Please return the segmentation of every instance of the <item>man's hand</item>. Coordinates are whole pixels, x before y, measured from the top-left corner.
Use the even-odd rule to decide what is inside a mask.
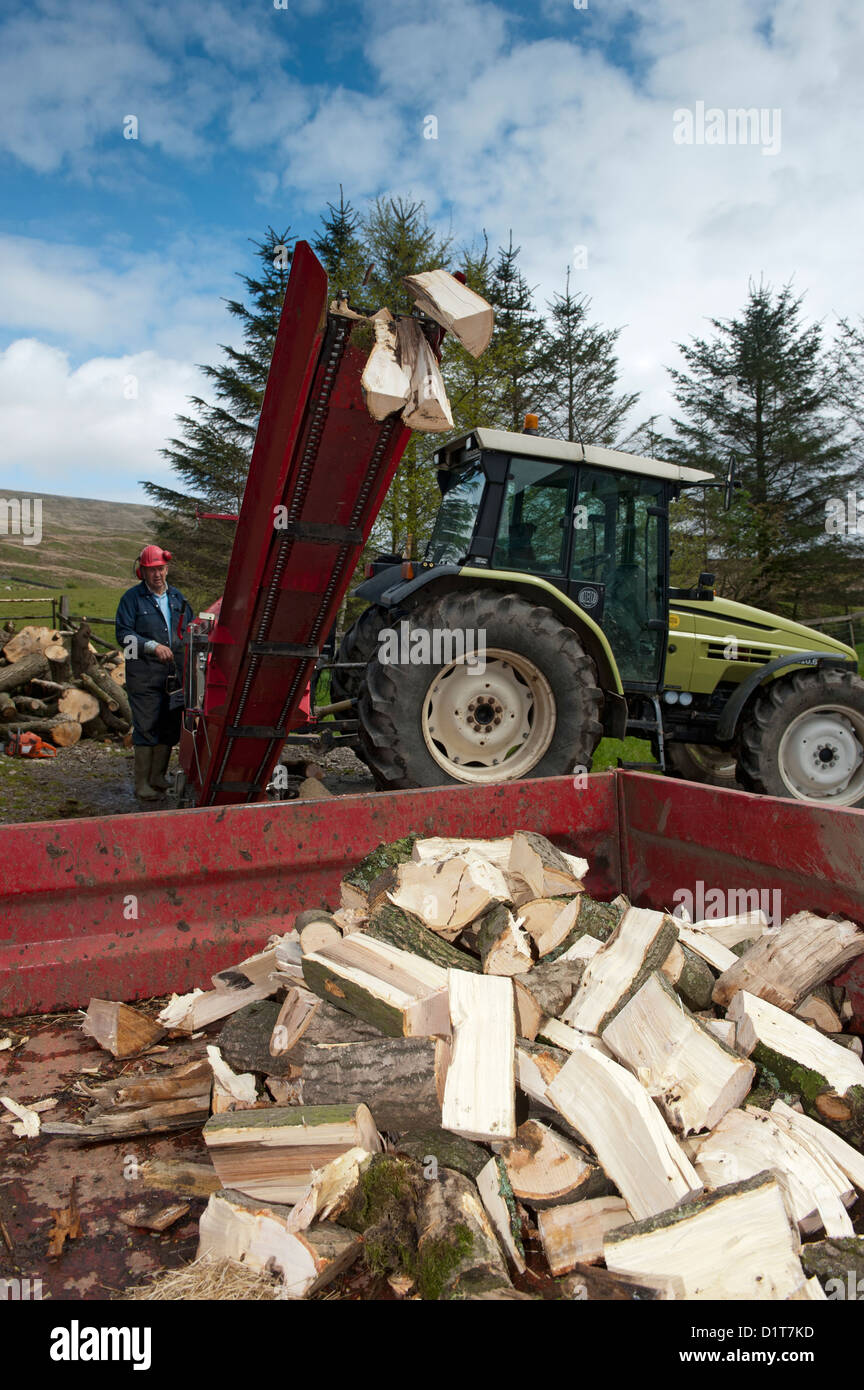
[[[163,644],[157,644],[154,654],[159,660],[166,663],[173,660],[173,654],[170,648]]]

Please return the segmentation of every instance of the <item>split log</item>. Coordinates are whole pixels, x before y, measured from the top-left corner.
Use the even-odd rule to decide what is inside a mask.
[[[80,1143],[100,1142],[106,1139],[122,1139],[153,1133],[165,1133],[185,1129],[201,1127],[209,1116],[211,1083],[209,1072],[204,1079],[203,1089],[190,1096],[156,1101],[149,1105],[89,1115],[83,1124],[56,1121],[42,1122],[42,1132],[77,1138]]]
[[[288,1228],[290,1212],[286,1207],[253,1201],[239,1192],[227,1191],[212,1194],[200,1221],[198,1258],[228,1259],[254,1270],[272,1270],[281,1276],[287,1297],[293,1299],[310,1297],[349,1268],[361,1251],[362,1241],[358,1235],[332,1223],[322,1223],[293,1234]]]
[[[478,358],[486,349],[491,338],[494,324],[494,313],[490,305],[478,294],[442,269],[402,277],[420,310],[452,333],[473,357]]]
[[[306,1048],[320,1044],[336,1042],[381,1041],[380,1031],[373,1026],[323,1002],[300,1041],[292,1051],[275,1057],[270,1053],[270,1045],[280,1006],[271,1000],[260,1000],[245,1007],[229,1018],[215,1041],[233,1069],[296,1079]]]
[[[692,924],[691,930],[708,933],[714,940],[731,949],[743,942],[759,938],[765,933],[769,925],[767,916],[760,908],[730,916],[714,919],[706,919]]]
[[[574,939],[574,933],[580,913],[581,895],[569,899],[542,897],[522,901],[517,910],[526,930],[533,941],[537,956],[541,959],[549,957],[556,950],[563,952]]]
[[[548,1126],[535,1119],[529,1119],[519,1126],[515,1138],[499,1146],[499,1154],[506,1168],[514,1196],[530,1207],[538,1210],[584,1200],[608,1189],[609,1184],[605,1175],[583,1150]]]
[[[633,1275],[665,1275],[683,1279],[683,1297],[689,1300],[733,1299],[740,1300],[781,1300],[790,1297],[804,1281],[797,1238],[790,1227],[779,1183],[770,1174],[762,1174],[660,1214],[657,1218],[641,1221],[608,1234],[603,1244],[607,1269]]]
[[[464,1300],[488,1294],[493,1297],[512,1296],[513,1291],[496,1235],[473,1182],[460,1173],[444,1169],[436,1181],[425,1184],[417,1220],[417,1287],[421,1298],[428,1300]]]
[[[255,1077],[250,1073],[236,1074],[222,1057],[217,1046],[207,1045],[206,1052],[213,1077],[211,1099],[211,1114],[224,1114],[239,1110],[254,1108],[259,1104]]]
[[[737,963],[738,957],[726,946],[716,941],[709,933],[697,932],[679,920],[675,919],[678,925],[679,943],[691,950],[714,970],[724,972]]]
[[[533,899],[550,898],[579,893],[583,890],[583,884],[564,855],[543,836],[532,832],[517,831],[512,838],[509,865],[509,872],[523,882],[527,890],[527,896]],[[581,861],[587,873],[587,861]]]
[[[372,884],[384,871],[410,859],[414,844],[417,837],[412,834],[399,840],[380,845],[368,854],[346,874],[341,884],[341,906],[348,908],[366,909],[368,891]]]
[[[822,1032],[829,1035],[842,1032],[842,1021],[830,1002],[818,990],[806,996],[794,1010],[795,1016],[808,1023],[812,1024]]]
[[[135,1208],[118,1213],[118,1218],[130,1227],[160,1233],[168,1229],[190,1212],[190,1203],[174,1203],[168,1206],[156,1207],[151,1203],[140,1203]]]
[[[273,938],[266,949],[245,958],[236,965],[211,975],[211,981],[215,989],[220,991],[244,989],[251,985],[263,985],[271,982],[271,975],[277,967],[277,948],[286,938]]]
[[[413,1036],[446,1035],[449,1031],[447,996],[447,972],[433,963],[360,933],[356,933],[321,951],[303,957],[303,977],[309,989],[331,1003],[368,1021],[388,1036]]]
[[[418,839],[413,846],[411,857],[414,862],[431,864],[455,857],[463,857],[471,853],[484,859],[504,872],[508,870],[512,840],[512,836],[489,840],[475,839],[459,839],[439,837],[431,837],[424,839]]]
[[[662,972],[674,987],[676,992],[688,1007],[695,1012],[711,1008],[715,977],[707,962],[679,941],[675,943],[662,967]]]
[[[790,1217],[803,1234],[811,1234],[823,1228],[830,1237],[853,1234],[853,1227],[841,1197],[848,1194],[848,1181],[826,1153],[818,1156],[766,1111],[754,1106],[743,1109],[730,1111],[698,1145],[695,1157],[696,1170],[708,1188],[717,1189],[730,1182],[753,1177],[765,1171],[773,1172],[781,1188]]]
[[[777,933],[764,936],[748,949],[718,980],[714,992],[714,1002],[724,1008],[739,990],[744,990],[786,1010],[793,1010],[818,985],[834,976],[849,962],[864,952],[864,931],[851,921],[837,921],[808,912],[799,912],[786,920]]]
[[[573,1270],[579,1263],[595,1264],[603,1260],[603,1245],[606,1235],[612,1231],[631,1224],[632,1218],[624,1201],[619,1197],[608,1195],[566,1205],[553,1206],[538,1213],[538,1228],[545,1257],[553,1275],[558,1276]]]
[[[599,1051],[605,1056],[614,1060],[612,1053],[601,1038],[596,1035],[582,1033],[557,1019],[546,1017],[541,1020],[537,1038],[569,1053],[577,1050],[580,1046],[587,1044]]]
[[[661,972],[653,974],[603,1031],[603,1043],[633,1072],[657,1104],[671,1127],[684,1136],[713,1128],[729,1110],[741,1104],[751,1089],[755,1076],[755,1066],[725,1046],[688,1011]]]
[[[294,1048],[310,1025],[322,1002],[317,996],[299,987],[292,987],[287,993],[279,1011],[270,1040],[269,1051],[274,1058],[289,1052]]]
[[[48,739],[57,747],[71,747],[81,740],[82,728],[78,721],[67,715],[59,714],[49,719],[19,719],[9,723],[8,728],[10,732],[31,732]]]
[[[301,948],[305,957],[319,950],[338,944],[342,939],[342,933],[338,926],[335,922],[326,920],[324,914],[319,914],[316,919],[308,922],[299,932]]]
[[[584,960],[567,961],[560,959],[553,962],[542,962],[526,973],[515,976],[514,981],[518,1036],[534,1041],[542,1021],[546,1017],[558,1018],[568,1006],[581,981],[586,965]]]
[[[547,1092],[549,1087],[563,1068],[567,1059],[567,1053],[559,1047],[536,1043],[520,1041],[516,1048],[516,1077],[519,1088],[528,1098],[546,1110],[552,1109],[551,1103],[547,1098]]]
[[[547,1090],[547,1099],[589,1143],[610,1180],[615,1184],[636,1220],[655,1215],[703,1190],[695,1170],[644,1089],[628,1071],[586,1044],[572,1054]]]
[[[587,965],[577,992],[562,1016],[562,1021],[584,1032],[601,1034],[617,1013],[637,991],[654,970],[660,968],[677,940],[677,925],[671,917],[659,912],[631,907],[626,911],[612,937]]]
[[[558,951],[547,954],[543,963],[547,964],[556,963],[560,961],[579,961],[586,962],[594,957],[603,945],[602,941],[586,933],[586,934],[577,938],[572,945],[563,947]],[[583,895],[580,902],[588,895]]]
[[[116,711],[127,724],[132,724],[131,708],[125,690],[122,685],[97,664],[87,669],[86,673],[91,681],[107,696],[116,707]]]
[[[477,1177],[476,1186],[488,1216],[510,1263],[520,1274],[525,1272],[525,1253],[521,1235],[521,1221],[517,1213],[516,1202],[505,1165],[500,1157],[495,1156],[489,1160]]]
[[[36,651],[22,656],[19,659],[0,670],[0,691],[9,691],[18,689],[35,678],[46,677],[51,673],[47,659],[41,651]]]
[[[636,1301],[640,1302],[672,1300],[684,1297],[683,1281],[677,1279],[646,1275],[636,1277],[608,1271],[581,1261],[575,1265],[573,1273],[565,1276],[559,1280],[564,1297],[586,1301]]]
[[[483,973],[502,976],[514,976],[531,969],[533,957],[531,940],[524,929],[521,918],[516,918],[505,904],[499,902],[469,927],[462,935],[474,945],[481,959]]]
[[[827,1126],[794,1109],[778,1098],[771,1107],[770,1115],[781,1121],[800,1138],[816,1144],[827,1153],[853,1186],[864,1195],[864,1155]]]
[[[211,1164],[180,1160],[148,1159],[138,1167],[138,1179],[146,1188],[179,1193],[186,1196],[207,1197],[213,1192],[221,1189],[221,1183]]]
[[[450,1021],[452,1028],[452,1054],[446,1080],[441,1125],[471,1139],[485,1141],[514,1137],[516,1133],[515,1106],[515,1015],[513,985],[508,977],[471,974],[451,969],[447,975]]]
[[[799,1019],[770,1003],[742,990],[731,1001],[727,1016],[736,1023],[736,1044],[784,1091],[799,1095],[807,1113],[828,1123],[845,1138],[860,1148],[864,1142],[864,1062],[854,1053],[839,1046]]]
[[[422,957],[445,969],[452,968],[470,971],[480,971],[480,964],[465,951],[451,944],[432,932],[415,916],[388,902],[377,908],[368,922],[363,928],[364,934],[397,948]]]
[[[733,1051],[737,1051],[735,1023],[731,1021],[705,1017],[702,1021],[705,1027],[728,1048]]]
[[[454,429],[452,413],[438,362],[419,321],[412,318],[402,318],[397,321],[396,334],[396,357],[410,373],[410,392],[401,417],[408,428],[421,432],[442,432]]]
[[[117,1058],[128,1058],[137,1055],[160,1040],[165,1034],[165,1028],[126,1004],[92,997],[82,1024],[82,1033],[91,1037],[104,1049]]]
[[[442,1124],[437,1082],[440,1060],[436,1053],[436,1043],[430,1038],[410,1037],[382,1038],[373,1041],[305,1046],[300,1061],[300,1091],[303,1105],[316,1107],[338,1104],[367,1104],[377,1127],[390,1133],[398,1133],[418,1125],[436,1127]]]
[[[371,1114],[365,1105],[349,1106],[344,1104],[313,1107],[272,1107],[212,1116],[204,1126],[203,1135],[215,1168],[225,1187],[233,1188],[250,1196],[276,1202],[296,1203],[304,1194],[314,1172],[348,1149],[360,1147],[372,1153],[380,1152],[381,1144]]]
[[[494,866],[473,856],[465,857],[459,856],[430,865],[407,861],[396,868],[396,884],[388,896],[396,906],[414,915],[429,928],[451,941],[466,927],[497,904],[510,902],[511,892],[505,875]]]
[[[388,310],[382,308],[372,318],[375,335],[375,343],[363,370],[361,384],[367,409],[374,420],[381,421],[405,407],[411,392],[411,372],[403,362],[398,351],[396,326]]]
[[[244,988],[215,990],[204,992],[197,988],[189,993],[181,996],[174,995],[158,1016],[158,1020],[167,1030],[185,1033],[193,1033],[239,1010],[248,1004],[267,997],[276,991],[277,985],[268,982]]]
[[[363,1175],[373,1160],[373,1155],[364,1149],[357,1147],[344,1152],[313,1174],[307,1190],[294,1206],[288,1221],[288,1229],[294,1232],[305,1230],[316,1220],[335,1219],[353,1204]]]

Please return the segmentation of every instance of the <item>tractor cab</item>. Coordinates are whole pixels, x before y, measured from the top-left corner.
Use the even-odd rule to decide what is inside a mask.
[[[539,577],[563,593],[602,629],[613,652],[625,690],[656,692],[663,682],[668,616],[669,575],[668,506],[683,485],[712,481],[714,475],[614,450],[522,434],[480,428],[447,444],[435,456],[442,501],[425,555],[426,564],[480,567],[499,573]]]

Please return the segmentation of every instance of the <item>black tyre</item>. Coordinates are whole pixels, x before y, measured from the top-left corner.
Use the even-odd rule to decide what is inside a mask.
[[[737,779],[737,756],[730,750],[711,745],[691,744],[676,742],[666,742],[665,747],[667,769],[670,773],[687,780],[729,789],[740,789],[742,784]]]
[[[771,684],[753,707],[742,731],[738,777],[747,789],[783,797],[838,806],[864,806],[864,681],[850,672],[834,669],[823,669],[795,674]]]
[[[373,605],[366,609],[342,637],[336,657],[337,662],[358,663],[366,664],[377,652],[379,632],[391,622],[391,615],[383,608]],[[357,698],[363,683],[364,672],[358,666],[340,671],[336,669],[331,670],[331,702]]]
[[[443,785],[451,782],[490,783],[519,778],[553,776],[588,767],[603,730],[599,717],[602,700],[595,668],[576,635],[546,607],[539,607],[516,595],[482,590],[435,597],[413,611],[407,620],[406,647],[416,653],[426,636],[432,659],[421,664],[403,659],[386,664],[377,658],[369,663],[358,707],[362,753],[379,786],[388,789]],[[457,659],[452,659],[439,635],[436,656],[435,635],[461,634],[461,646],[454,642]],[[458,657],[478,646],[486,667]]]

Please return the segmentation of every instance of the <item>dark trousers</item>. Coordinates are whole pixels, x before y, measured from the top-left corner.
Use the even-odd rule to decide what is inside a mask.
[[[126,691],[133,719],[133,745],[140,746],[166,745],[172,747],[180,741],[182,710],[169,710],[169,699],[165,689],[171,667],[152,659],[152,661],[130,661],[126,663]]]

